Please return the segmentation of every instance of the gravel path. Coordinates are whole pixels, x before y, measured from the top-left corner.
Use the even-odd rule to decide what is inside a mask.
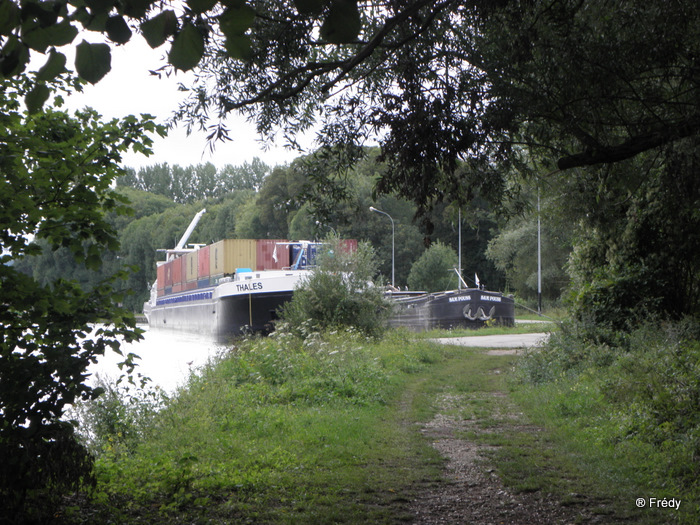
[[[438,409],[435,417],[421,428],[421,432],[431,441],[433,446],[446,460],[442,481],[429,485],[411,505],[410,511],[414,517],[412,524],[431,525],[441,524],[508,525],[596,523],[609,523],[610,516],[602,516],[591,511],[602,503],[591,501],[584,495],[569,494],[566,505],[551,495],[542,492],[516,493],[503,485],[487,455],[497,447],[466,437],[485,432],[480,416],[473,415],[467,420],[461,415],[470,404],[492,401],[488,425],[488,432],[506,433],[523,432],[541,432],[539,428],[527,424],[504,392],[474,392],[465,394],[440,394],[434,402]],[[521,351],[521,344],[505,348],[493,348],[485,352],[494,355],[512,354]],[[470,337],[467,346],[474,346],[473,341],[476,337]],[[546,334],[524,334],[540,337]],[[456,344],[451,339],[448,344]]]

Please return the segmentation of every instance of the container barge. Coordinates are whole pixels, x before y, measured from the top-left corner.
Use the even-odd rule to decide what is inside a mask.
[[[314,266],[318,243],[306,241],[233,239],[225,239],[210,245],[197,245],[186,249],[187,240],[205,210],[201,210],[194,219],[176,247],[166,251],[166,261],[157,263],[157,280],[152,285],[150,299],[144,305],[143,310],[150,327],[159,329],[178,330],[204,334],[220,342],[248,332],[267,332],[272,331],[279,307],[292,298],[294,290]],[[356,240],[346,240],[347,249],[356,249]]]

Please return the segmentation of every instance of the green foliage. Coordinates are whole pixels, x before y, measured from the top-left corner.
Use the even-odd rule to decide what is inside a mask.
[[[111,49],[110,44],[82,42],[74,46],[75,37],[82,31],[98,32],[115,45],[127,44],[133,36],[132,28],[136,26],[152,49],[168,43],[167,59],[170,66],[185,71],[195,68],[203,59],[207,43],[217,35],[223,34],[222,44],[227,57],[238,60],[250,60],[254,53],[249,33],[266,7],[263,2],[220,2],[216,0],[190,0],[186,8],[177,12],[163,7],[154,0],[122,3],[114,0],[87,2],[72,0],[58,0],[48,4],[39,0],[24,1],[2,0],[0,6],[0,78],[11,78],[21,74],[27,66],[32,53],[46,53],[48,49],[53,56],[60,56],[65,66],[65,55],[57,49],[71,45],[75,47],[75,72],[83,79],[93,84],[98,82],[111,70]],[[289,21],[305,23],[322,31],[322,44],[339,44],[355,40],[362,28],[360,12],[354,0],[325,0],[312,6],[304,5],[297,10],[287,1],[284,6]],[[41,109],[42,104],[38,100],[34,100],[36,110]],[[53,76],[44,80],[53,80],[60,72],[55,70]]]
[[[438,241],[430,246],[412,266],[408,278],[408,286],[413,290],[423,290],[429,292],[434,292],[457,288],[457,276],[454,271],[457,266],[457,255],[454,250]]]
[[[81,441],[91,453],[98,457],[104,454],[117,456],[132,454],[145,437],[143,431],[153,420],[160,409],[164,407],[169,398],[159,387],[150,386],[148,378],[141,376],[139,382],[132,381],[125,385],[120,379],[115,382],[98,377],[95,386],[103,392],[98,398],[77,403],[71,408],[68,415],[79,424],[77,431]]]
[[[147,150],[150,142],[143,132],[159,130],[148,117],[101,122],[96,112],[87,110],[71,115],[51,109],[23,115],[18,104],[31,84],[23,78],[16,81],[2,81],[0,103],[0,274],[0,414],[2,421],[0,425],[0,493],[8,519],[40,519],[53,509],[58,499],[67,491],[91,481],[91,458],[75,440],[72,426],[61,419],[66,407],[80,399],[95,398],[101,391],[86,384],[86,368],[109,348],[118,352],[120,341],[139,338],[132,315],[117,305],[124,297],[115,292],[116,283],[127,275],[124,269],[96,279],[84,290],[77,281],[65,276],[43,281],[20,272],[17,262],[41,252],[40,244],[53,251],[61,249],[89,272],[99,272],[105,253],[119,249],[117,234],[107,219],[107,213],[122,214],[129,212],[124,198],[110,188],[121,171],[117,164],[129,148]],[[133,369],[133,356],[123,356],[128,369]],[[57,80],[55,87],[66,90],[70,84]]]
[[[487,243],[486,256],[500,270],[505,273],[508,290],[516,293],[523,300],[536,299],[538,290],[537,271],[537,251],[538,247],[537,220],[537,208],[534,202],[526,210],[510,218],[499,230],[498,234]],[[540,219],[541,239],[540,243],[541,257],[542,296],[544,300],[558,301],[567,288],[570,280],[565,270],[571,250],[571,238],[575,232],[570,219],[563,218],[571,211],[566,205],[561,209],[559,188],[554,187],[542,192]],[[520,199],[528,199],[535,201],[536,197],[529,195],[521,195]]]
[[[700,453],[700,417],[697,409],[700,398],[699,364],[700,360],[700,330],[697,319],[687,318],[675,323],[646,322],[621,339],[617,332],[617,339],[605,343],[591,337],[598,324],[584,325],[580,322],[566,325],[564,330],[553,334],[548,344],[525,357],[518,366],[518,376],[529,387],[527,395],[547,419],[547,424],[564,429],[583,447],[598,446],[606,456],[613,458],[615,470],[634,470],[625,476],[625,483],[642,484],[665,495],[691,502],[699,489],[697,457]],[[700,509],[692,503],[685,510],[683,522],[691,523],[697,520]]]
[[[166,163],[140,168],[138,172],[131,170],[117,180],[118,187],[129,187],[147,192],[165,196],[177,203],[190,203],[207,199],[213,199],[222,197],[227,194],[244,190],[259,190],[263,181],[270,171],[270,167],[266,165],[256,157],[251,163],[245,162],[239,166],[226,165],[218,170],[211,162],[194,166],[182,167],[177,165],[171,166]]]
[[[700,309],[700,268],[698,264],[700,249],[700,217],[697,212],[700,201],[700,190],[695,167],[700,156],[697,140],[688,139],[666,149],[653,157],[642,156],[625,169],[645,169],[645,177],[638,181],[621,182],[614,179],[623,167],[601,171],[596,179],[588,183],[597,185],[596,199],[602,211],[581,219],[581,231],[569,266],[572,277],[572,302],[575,315],[581,318],[590,318],[602,325],[615,329],[628,329],[640,319],[651,318],[664,319],[696,314]]]
[[[140,420],[137,434],[143,437],[130,442],[132,446],[106,446],[98,457],[96,471],[98,481],[93,500],[80,509],[83,514],[123,522],[160,523],[173,520],[234,522],[301,523],[341,522],[362,523],[388,522],[396,517],[392,513],[397,497],[431,472],[424,463],[428,448],[419,434],[402,426],[396,407],[401,385],[409,378],[444,360],[445,348],[428,342],[409,344],[406,338],[398,334],[380,343],[371,341],[354,329],[298,337],[289,331],[277,330],[272,336],[241,341],[190,377],[188,383],[151,418],[141,420],[128,412],[140,409],[124,399],[111,414],[118,413],[118,420]]]
[[[360,243],[356,251],[352,253],[339,239],[329,238],[318,257],[318,266],[312,270],[311,275],[300,284],[291,301],[282,306],[281,317],[297,333],[352,327],[369,336],[378,337],[386,330],[386,320],[390,312],[390,307],[384,298],[382,288],[374,284],[372,280],[376,271],[374,252],[368,244]]]

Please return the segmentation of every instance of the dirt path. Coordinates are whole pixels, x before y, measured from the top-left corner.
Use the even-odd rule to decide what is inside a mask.
[[[437,412],[434,418],[422,427],[421,432],[432,441],[432,446],[445,458],[444,481],[428,486],[410,506],[414,524],[476,524],[480,525],[501,524],[513,525],[587,523],[604,523],[602,516],[591,514],[586,497],[572,494],[565,505],[552,496],[538,492],[517,494],[503,485],[488,457],[496,448],[475,438],[488,426],[489,433],[540,432],[538,428],[526,424],[503,392],[477,392],[468,394],[442,393],[435,401]],[[471,415],[465,419],[464,407],[486,405],[491,407],[487,412],[467,410]],[[515,350],[489,350],[491,354],[515,353]],[[488,425],[483,424],[488,417]]]

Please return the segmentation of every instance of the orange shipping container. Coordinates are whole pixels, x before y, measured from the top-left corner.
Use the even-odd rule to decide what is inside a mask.
[[[200,280],[206,277],[210,277],[210,250],[211,246],[206,246],[198,250],[198,279]]]
[[[265,270],[282,269],[290,266],[289,257],[289,246],[285,243],[289,242],[281,239],[277,240],[260,239],[256,243],[256,265],[255,270],[260,271]]]

